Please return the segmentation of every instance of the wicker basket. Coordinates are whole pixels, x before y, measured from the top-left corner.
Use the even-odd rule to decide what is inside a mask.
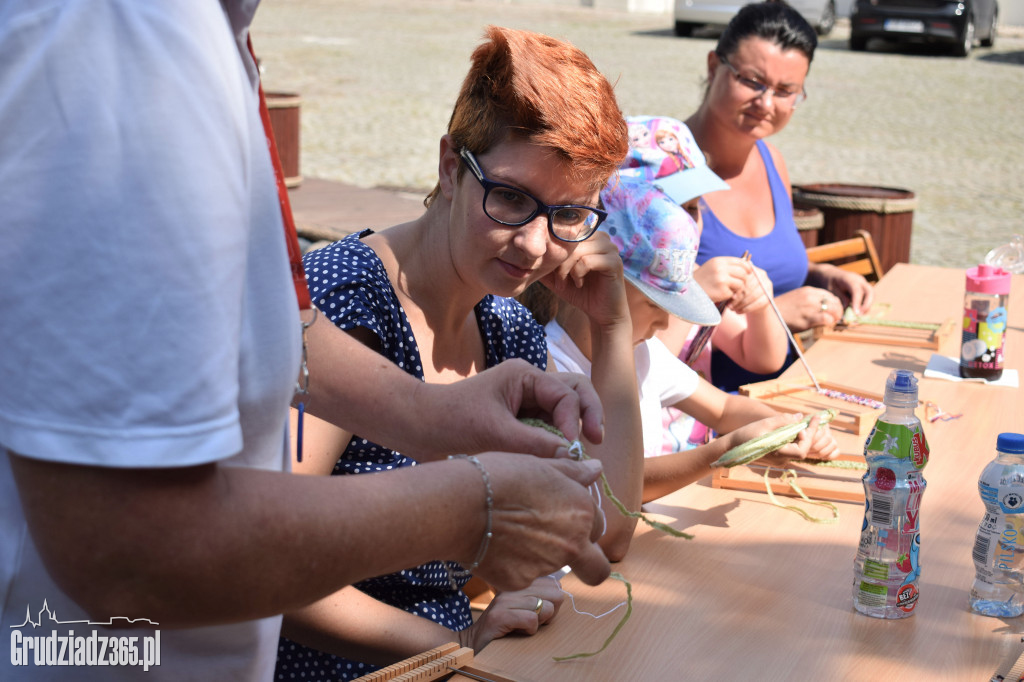
[[[883,272],[887,271],[898,262],[909,262],[913,214],[917,202],[914,193],[904,189],[842,184],[813,184],[793,186],[793,206],[801,208],[818,208],[824,215],[824,224],[818,234],[818,244],[828,243],[853,237],[858,229],[863,229],[870,233],[879,255]]]

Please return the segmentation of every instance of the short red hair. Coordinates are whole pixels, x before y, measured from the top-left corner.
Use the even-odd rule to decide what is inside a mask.
[[[569,43],[533,32],[490,26],[485,31],[485,41],[473,53],[470,67],[454,107],[448,129],[457,149],[465,147],[478,155],[511,137],[553,149],[568,163],[573,178],[589,183],[595,191],[599,190],[616,170],[628,152],[627,126],[615,98],[612,86],[582,51]],[[425,202],[429,205],[440,189],[436,187]]]

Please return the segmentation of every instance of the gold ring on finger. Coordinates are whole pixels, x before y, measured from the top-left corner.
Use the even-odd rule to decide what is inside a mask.
[[[539,616],[543,607],[544,600],[537,596],[537,602],[533,610],[538,616]]]

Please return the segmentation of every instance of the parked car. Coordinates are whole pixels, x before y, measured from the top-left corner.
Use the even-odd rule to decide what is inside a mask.
[[[856,0],[851,15],[851,31],[849,45],[851,50],[865,50],[869,39],[875,37],[898,42],[948,43],[956,56],[966,57],[977,42],[986,47],[994,45],[998,16],[998,0]]]
[[[675,34],[682,37],[690,36],[695,29],[706,25],[725,26],[743,5],[755,0],[675,0],[674,8]],[[789,4],[803,15],[819,35],[826,35],[833,29],[836,19],[836,0],[787,0]]]

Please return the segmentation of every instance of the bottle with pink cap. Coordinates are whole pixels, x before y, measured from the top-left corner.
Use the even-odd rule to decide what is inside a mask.
[[[998,380],[1002,374],[1004,364],[1003,349],[1007,318],[1008,297],[1011,285],[1011,274],[1001,268],[986,264],[982,264],[967,270],[962,336],[959,370],[960,376],[966,378],[980,378],[990,381]]]

